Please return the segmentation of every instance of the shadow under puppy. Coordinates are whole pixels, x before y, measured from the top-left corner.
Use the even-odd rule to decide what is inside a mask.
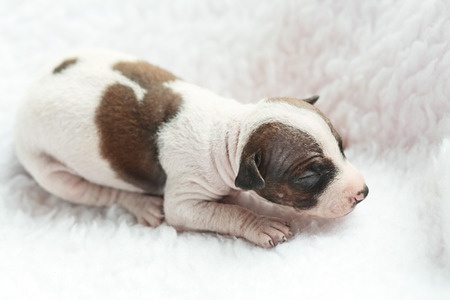
[[[32,86],[18,110],[15,132],[16,152],[22,164],[41,186],[52,194],[75,203],[99,206],[117,204],[125,208],[135,215],[139,223],[157,227],[163,220],[180,230],[210,231],[241,237],[262,247],[271,247],[287,240],[292,234],[287,215],[308,215],[330,218],[346,215],[368,195],[368,189],[361,174],[347,160],[342,149],[342,140],[327,118],[312,105],[318,97],[302,100],[287,98],[264,99],[257,103],[244,105],[183,81],[166,71],[148,63],[123,54],[104,50],[92,50],[75,54],[49,68]]]

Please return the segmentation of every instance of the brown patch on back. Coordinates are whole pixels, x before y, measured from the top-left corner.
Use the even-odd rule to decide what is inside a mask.
[[[136,82],[142,87],[146,89],[153,87],[158,84],[177,79],[177,77],[171,73],[163,69],[156,66],[150,64],[144,61],[140,61],[135,63],[125,62],[120,62],[114,65],[113,69],[118,71],[131,80]]]
[[[57,74],[62,72],[62,71],[66,69],[70,66],[74,65],[78,60],[77,58],[70,58],[65,60],[60,64],[53,70],[53,74]]]
[[[278,102],[284,102],[293,105],[302,109],[305,109],[310,110],[316,113],[323,118],[329,127],[333,135],[337,141],[341,150],[341,151],[343,155],[343,141],[340,135],[334,127],[329,119],[324,115],[322,111],[321,111],[313,105],[308,103],[305,101],[299,99],[286,97],[281,97],[277,98],[273,98],[269,99],[269,101]]]
[[[142,100],[138,100],[132,88],[118,83],[112,85],[106,89],[96,113],[96,121],[100,135],[100,148],[102,156],[109,161],[112,167],[119,177],[128,182],[143,189],[149,193],[154,194],[160,194],[166,180],[166,175],[158,160],[157,133],[161,125],[170,120],[177,113],[182,100],[180,96],[161,84],[165,82],[176,79],[175,75],[145,62],[119,62],[112,68],[140,85],[146,92]]]

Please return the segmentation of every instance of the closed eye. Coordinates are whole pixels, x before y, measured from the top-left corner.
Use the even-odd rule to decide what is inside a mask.
[[[305,171],[301,176],[297,177],[294,181],[295,184],[300,186],[304,188],[310,188],[317,184],[320,180],[321,176],[322,175],[318,173],[313,171],[307,170],[309,171]]]
[[[314,171],[308,170],[309,171],[305,171],[301,176],[297,177],[297,180],[301,180],[312,177],[320,174],[318,174],[318,173]]]

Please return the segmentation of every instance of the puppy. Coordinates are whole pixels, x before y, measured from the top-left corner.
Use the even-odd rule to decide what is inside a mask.
[[[139,223],[156,227],[164,221],[180,230],[209,231],[240,237],[262,247],[272,247],[292,236],[289,222],[282,216],[285,211],[328,218],[336,218],[347,214],[368,195],[368,189],[361,174],[349,163],[344,155],[341,138],[328,119],[313,105],[318,97],[301,100],[289,98],[265,99],[255,104],[244,105],[183,81],[169,72],[143,61],[123,54],[102,50],[79,52],[51,66],[32,86],[18,110],[15,135],[16,154],[25,168],[44,189],[61,198],[75,203],[100,206],[118,204],[135,215]]]

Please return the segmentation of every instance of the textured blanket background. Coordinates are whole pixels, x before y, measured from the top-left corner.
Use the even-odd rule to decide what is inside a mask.
[[[297,299],[450,299],[450,2],[446,0],[364,1],[208,1],[114,1],[92,0],[55,1],[26,1],[0,0],[0,299]],[[209,234],[191,233],[178,234],[165,224],[155,229],[138,226],[129,214],[119,208],[97,209],[71,205],[50,196],[36,185],[16,161],[13,149],[13,121],[16,106],[30,82],[45,63],[74,49],[91,46],[111,48],[136,55],[170,70],[187,80],[243,102],[252,102],[268,96],[305,96],[321,94],[318,106],[328,114],[348,144],[347,157],[364,172],[371,191],[369,197],[350,216],[332,221],[311,220],[296,238],[272,250],[259,249],[241,240]]]

